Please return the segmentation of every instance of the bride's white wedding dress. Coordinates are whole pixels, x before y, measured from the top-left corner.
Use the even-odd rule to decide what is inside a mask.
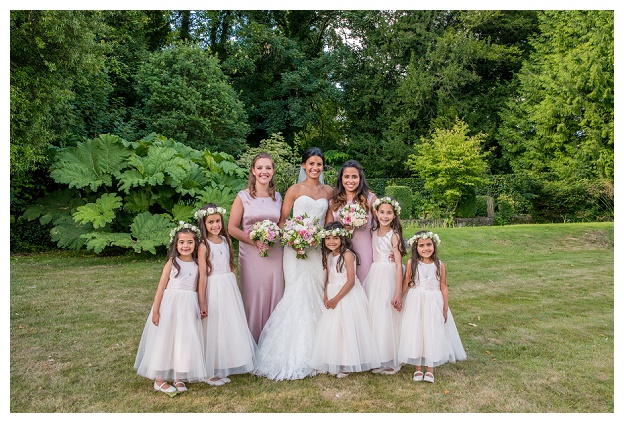
[[[295,251],[289,247],[285,247],[283,261],[285,288],[284,295],[270,316],[261,333],[258,344],[257,366],[253,374],[275,380],[289,380],[300,379],[316,374],[309,366],[317,324],[324,308],[322,302],[326,273],[322,266],[321,248],[310,248],[306,250],[307,259],[297,259]],[[325,216],[329,202],[324,198],[315,200],[307,196],[300,196],[293,203],[293,216],[306,214],[311,217],[319,217],[321,225],[324,225]]]

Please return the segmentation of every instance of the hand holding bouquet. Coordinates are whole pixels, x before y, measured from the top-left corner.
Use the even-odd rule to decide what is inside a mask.
[[[339,211],[340,222],[346,227],[352,235],[354,229],[365,227],[368,222],[367,214],[360,204],[357,203],[353,204],[348,204],[341,208]]]
[[[310,218],[305,214],[300,216],[296,216],[286,221],[282,230],[281,244],[290,246],[297,252],[296,259],[303,259],[307,258],[305,250],[310,247],[316,246],[320,242],[319,235],[320,227],[318,218]]]
[[[273,246],[280,236],[281,230],[278,225],[274,222],[270,220],[256,221],[253,226],[249,236],[252,241],[259,241],[271,247]],[[262,257],[268,257],[268,249],[261,249],[259,255]]]

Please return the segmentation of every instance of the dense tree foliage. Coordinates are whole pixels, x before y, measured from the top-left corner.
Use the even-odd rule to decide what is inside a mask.
[[[243,164],[257,148],[275,148],[292,156],[282,158],[287,163],[296,163],[305,147],[318,146],[325,151],[328,165],[336,167],[349,157],[361,161],[368,178],[405,178],[419,175],[406,158],[434,135],[455,130],[461,120],[464,142],[479,137],[479,152],[491,174],[548,172],[548,178],[553,184],[583,177],[587,187],[613,185],[614,161],[614,12],[602,10],[541,11],[525,10],[179,10],[25,11],[10,11],[11,56],[10,155],[12,224],[22,225],[24,208],[65,184],[50,176],[51,166],[71,147],[84,146],[108,133],[136,143],[155,132],[195,150],[225,155]],[[112,197],[93,208],[116,204]]]
[[[613,181],[614,167],[614,16],[612,11],[553,11],[540,14],[540,34],[529,41],[535,50],[518,75],[520,84],[517,94],[508,100],[508,108],[500,110],[506,124],[501,129],[501,141],[505,146],[505,152],[514,171],[542,171],[553,172],[563,179],[578,178],[602,178]]]

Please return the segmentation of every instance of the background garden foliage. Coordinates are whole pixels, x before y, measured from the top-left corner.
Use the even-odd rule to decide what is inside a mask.
[[[437,219],[447,225],[459,219],[487,214],[487,197],[494,206],[494,224],[509,224],[526,215],[534,222],[613,220],[614,126],[614,12],[605,10],[531,11],[338,10],[82,11],[15,10],[10,12],[11,148],[11,251],[28,251],[51,248],[87,248],[100,253],[121,250],[154,252],[164,246],[169,228],[203,202],[214,201],[228,206],[237,190],[245,185],[249,164],[255,152],[268,151],[276,158],[278,192],[283,193],[296,180],[301,153],[310,146],[319,146],[326,154],[325,182],[333,186],[339,166],[349,157],[361,162],[373,192],[383,196],[398,186],[412,190],[402,197],[403,219]]]

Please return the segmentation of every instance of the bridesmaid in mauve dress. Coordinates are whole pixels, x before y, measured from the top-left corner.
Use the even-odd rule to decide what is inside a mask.
[[[275,191],[273,176],[275,171],[273,158],[267,153],[259,153],[252,159],[248,187],[238,193],[233,204],[228,225],[228,233],[239,241],[239,258],[238,265],[240,277],[242,298],[250,331],[257,343],[264,326],[273,310],[282,297],[284,290],[283,263],[283,249],[277,241],[272,248],[258,241],[252,241],[249,236],[254,222],[268,219],[277,223],[280,218],[282,199],[281,195]],[[268,250],[268,256],[262,258],[259,254],[263,250]]]
[[[367,225],[362,228],[354,229],[352,240],[353,248],[359,256],[360,262],[356,268],[356,273],[358,278],[361,282],[365,281],[373,260],[373,251],[371,234],[370,230],[373,222],[373,218],[372,214],[373,210],[372,204],[377,198],[375,194],[371,192],[369,187],[366,181],[363,169],[360,163],[355,160],[350,159],[343,164],[338,173],[335,186],[326,217],[326,223],[334,221],[340,221],[339,210],[347,204],[359,203],[368,212]]]

